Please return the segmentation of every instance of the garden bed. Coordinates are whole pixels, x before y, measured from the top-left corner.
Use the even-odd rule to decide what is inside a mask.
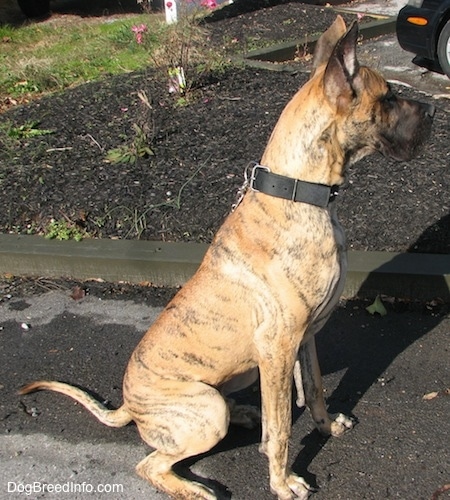
[[[0,184],[3,208],[0,214],[0,233],[45,233],[51,219],[61,220],[92,237],[148,240],[209,242],[231,207],[247,163],[260,159],[271,131],[283,107],[307,78],[308,62],[302,61],[295,73],[277,72],[241,67],[228,67],[208,76],[192,94],[186,106],[167,92],[167,79],[156,70],[128,74],[81,86],[8,111],[1,119],[24,134],[16,141],[3,139],[0,150]],[[432,253],[450,253],[448,141],[449,115],[438,109],[431,138],[420,157],[408,163],[397,163],[377,155],[366,159],[351,167],[348,184],[340,194],[340,218],[346,228],[350,249]],[[271,41],[290,39],[286,32],[276,36],[277,30],[288,30],[297,39],[307,33],[323,31],[336,16],[331,9],[293,2],[208,23],[212,44],[230,43],[249,48],[248,36],[265,37]],[[130,163],[113,164],[105,161],[108,151],[130,142],[134,135],[134,124],[141,125],[150,123],[153,139],[150,145],[153,154]],[[394,87],[404,96],[425,100],[432,100],[410,88]],[[144,90],[153,105],[150,113],[137,94]],[[33,130],[52,133],[33,136]]]

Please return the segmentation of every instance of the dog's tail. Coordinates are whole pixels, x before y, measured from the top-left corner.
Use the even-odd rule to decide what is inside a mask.
[[[36,381],[26,385],[19,390],[19,394],[24,395],[39,390],[50,390],[64,394],[72,398],[82,405],[94,415],[99,421],[108,426],[113,427],[123,427],[132,421],[132,418],[126,409],[125,404],[115,410],[110,410],[106,408],[99,402],[89,394],[78,388],[65,383],[54,381]]]

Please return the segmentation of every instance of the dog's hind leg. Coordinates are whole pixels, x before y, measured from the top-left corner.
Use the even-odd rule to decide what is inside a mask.
[[[139,400],[139,410],[133,416],[142,438],[156,450],[139,463],[136,468],[137,473],[157,488],[178,499],[200,499],[211,500],[217,498],[213,491],[200,483],[191,481],[178,475],[173,471],[172,466],[180,461],[207,451],[217,444],[227,433],[229,422],[229,410],[226,402],[217,390],[210,386],[199,382],[159,381],[157,393],[153,391],[147,401],[140,397],[143,393],[130,393],[127,399],[130,407]]]
[[[160,490],[165,492],[175,499],[191,499],[214,500],[217,498],[213,491],[202,484],[191,481],[181,477],[172,471],[172,466],[180,460],[179,456],[173,457],[157,450],[149,455],[136,466],[137,473],[144,479]]]
[[[305,400],[318,430],[323,434],[338,437],[348,430],[352,428],[354,423],[352,419],[340,413],[332,415],[328,414],[325,405],[323,394],[322,380],[317,355],[315,340],[313,336],[307,343],[301,345],[299,352],[299,359],[301,371],[301,379],[303,386]]]

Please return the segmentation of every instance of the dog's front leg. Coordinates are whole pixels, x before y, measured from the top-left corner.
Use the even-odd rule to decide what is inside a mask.
[[[278,354],[272,349],[270,359],[265,359],[260,362],[260,372],[263,420],[262,441],[260,450],[268,456],[269,462],[270,485],[272,493],[276,494],[280,500],[291,500],[295,498],[306,499],[310,489],[305,480],[289,471],[287,467],[288,451],[288,441],[290,436],[291,424],[292,388],[293,370],[295,359],[295,349],[292,353],[286,354],[286,350],[279,350]]]
[[[316,426],[321,433],[325,435],[331,435],[337,437],[341,436],[345,432],[353,427],[353,420],[346,416],[340,413],[332,415],[328,414],[325,405],[323,393],[322,381],[316,348],[315,338],[313,336],[309,341],[301,345],[299,352],[299,359],[301,371],[301,379],[305,400]]]

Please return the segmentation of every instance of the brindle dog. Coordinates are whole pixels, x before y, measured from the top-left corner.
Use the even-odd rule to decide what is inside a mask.
[[[253,422],[254,413],[238,407],[233,410],[224,395],[255,381],[259,371],[262,400],[262,451],[269,459],[271,491],[280,499],[307,498],[309,488],[306,482],[288,469],[287,461],[291,419],[291,391],[294,372],[301,401],[303,393],[316,425],[322,433],[338,436],[352,426],[352,420],[342,415],[330,416],[325,407],[315,346],[314,335],[326,322],[342,291],[346,270],[345,236],[336,216],[335,190],[344,182],[346,167],[374,151],[399,160],[410,159],[430,131],[434,107],[396,97],[384,79],[376,72],[359,64],[355,54],[358,32],[356,23],[346,32],[344,21],[339,17],[318,42],[312,77],[297,93],[284,110],[271,136],[261,161],[252,169],[245,195],[218,232],[195,276],[183,287],[150,328],[131,356],[123,382],[123,405],[117,410],[108,410],[81,390],[66,384],[43,381],[31,383],[21,390],[21,395],[40,389],[50,389],[70,396],[82,404],[106,425],[120,427],[134,420],[143,440],[156,450],[138,464],[137,472],[155,486],[176,498],[215,499],[214,492],[202,484],[185,479],[174,473],[172,466],[183,459],[208,451],[224,437],[234,416],[244,424]]]

